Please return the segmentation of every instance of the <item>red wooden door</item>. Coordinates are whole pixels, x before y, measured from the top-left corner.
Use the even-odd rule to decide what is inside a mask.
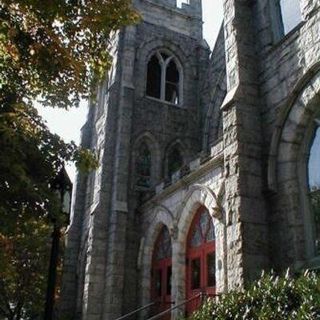
[[[202,207],[197,211],[188,234],[187,243],[186,275],[186,287],[187,299],[194,297],[201,293],[205,294],[209,296],[215,294],[215,234],[212,220],[206,208]],[[189,302],[186,307],[188,316],[199,307],[201,302],[200,297]]]
[[[155,309],[155,313],[159,313],[170,308],[171,308],[171,292],[172,270],[172,253],[171,240],[170,235],[167,228],[163,227],[160,233],[156,242],[154,251],[153,255],[152,268],[152,297],[153,301],[157,302]],[[168,320],[172,318],[169,312],[165,317],[161,318],[164,320]]]

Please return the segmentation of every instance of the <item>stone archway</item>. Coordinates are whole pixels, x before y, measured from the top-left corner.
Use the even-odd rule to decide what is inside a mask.
[[[186,296],[185,280],[186,246],[187,236],[192,222],[197,210],[201,207],[205,207],[208,211],[213,220],[217,238],[216,263],[217,268],[216,272],[216,278],[217,284],[216,288],[217,292],[223,292],[225,289],[225,273],[226,267],[225,255],[226,249],[226,238],[224,218],[221,214],[222,210],[217,210],[218,204],[216,196],[212,190],[208,187],[200,185],[192,185],[189,191],[177,212],[177,230],[176,239],[173,244],[173,295],[177,303],[184,301]]]
[[[141,267],[141,299],[142,305],[146,305],[150,303],[151,295],[151,277],[152,259],[154,247],[158,236],[161,229],[164,225],[169,231],[171,236],[171,242],[173,245],[173,230],[175,230],[173,216],[171,212],[166,208],[162,206],[157,206],[154,210],[153,214],[153,218],[151,223],[148,229],[145,237],[141,239],[142,248],[141,253],[140,263]]]
[[[160,177],[161,165],[160,147],[158,142],[156,138],[149,132],[142,132],[134,141],[133,147],[132,150],[132,155],[131,166],[135,172],[135,169],[136,171],[135,164],[138,152],[138,147],[143,143],[145,143],[148,147],[151,153],[151,184],[152,186],[158,181]],[[132,183],[134,183],[135,179],[132,179]]]
[[[296,86],[283,109],[276,125],[272,139],[269,156],[268,171],[268,179],[269,189],[274,191],[274,203],[276,203],[273,209],[274,221],[275,228],[271,228],[275,235],[271,235],[271,239],[275,239],[276,243],[272,244],[275,256],[278,256],[277,250],[281,250],[283,266],[292,266],[299,268],[307,261],[312,258],[312,236],[310,230],[312,222],[307,194],[306,163],[308,156],[308,148],[314,127],[314,120],[319,113],[320,105],[320,64],[318,63],[309,70]]]
[[[298,156],[296,145],[301,143],[305,129],[312,118],[316,109],[318,97],[320,93],[320,62],[309,69],[297,84],[289,97],[288,96],[287,102],[280,111],[273,133],[271,140],[268,162],[268,185],[270,190],[276,191],[281,178],[277,176],[278,166],[281,161],[285,161],[291,159],[296,159]]]

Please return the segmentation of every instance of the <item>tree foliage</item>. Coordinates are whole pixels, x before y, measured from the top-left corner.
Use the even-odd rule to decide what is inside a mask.
[[[131,0],[57,0],[53,1],[33,0],[21,0],[17,1],[0,0],[0,35],[1,101],[6,103],[10,99],[21,101],[22,99],[32,101],[40,95],[45,105],[58,106],[67,108],[78,103],[80,97],[87,97],[95,86],[97,81],[103,76],[110,63],[110,57],[108,51],[110,37],[113,32],[125,24],[134,22],[138,16],[131,10]]]
[[[247,290],[243,291],[234,291],[221,296],[218,300],[210,299],[196,312],[191,317],[192,320],[235,320],[239,319],[246,320],[307,320],[320,319],[320,277],[314,273],[308,272],[298,278],[291,277],[289,271],[285,276],[279,277],[272,273],[264,275]]]
[[[131,7],[131,0],[55,0],[51,1],[35,0],[0,0],[0,236],[0,317],[8,317],[8,313],[18,311],[12,319],[18,319],[23,315],[24,319],[32,318],[36,309],[33,304],[44,302],[36,293],[37,289],[43,296],[43,285],[42,280],[47,250],[45,241],[50,219],[59,217],[58,202],[49,187],[50,182],[66,161],[74,161],[82,169],[95,168],[96,161],[89,151],[78,147],[72,142],[67,144],[58,136],[51,133],[39,115],[33,104],[36,100],[47,106],[64,108],[77,107],[79,101],[92,95],[97,85],[104,75],[111,62],[109,51],[111,40],[117,30],[123,26],[137,21],[138,17]],[[33,285],[34,294],[28,285]],[[27,274],[35,276],[26,277]]]
[[[44,302],[44,294],[46,287],[46,282],[50,249],[50,234],[51,228],[45,218],[36,218],[32,215],[24,216],[20,215],[16,221],[15,226],[5,235],[0,233],[0,319],[16,320],[17,319],[34,319],[42,313]]]

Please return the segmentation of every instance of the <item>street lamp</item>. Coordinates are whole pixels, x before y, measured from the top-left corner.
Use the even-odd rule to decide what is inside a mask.
[[[44,320],[53,320],[53,311],[55,300],[56,278],[57,272],[57,268],[59,257],[59,246],[61,234],[61,230],[62,224],[55,218],[57,217],[52,217],[52,220],[54,228],[52,234],[52,242],[48,278],[46,298],[45,311],[44,316]],[[60,202],[60,210],[62,214],[67,216],[67,221],[69,222],[70,209],[71,205],[72,184],[64,167],[62,167],[55,178],[51,181],[50,186],[52,190],[56,193]]]

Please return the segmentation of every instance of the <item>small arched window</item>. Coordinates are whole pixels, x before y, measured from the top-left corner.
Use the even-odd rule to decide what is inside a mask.
[[[320,127],[318,127],[315,132],[315,135],[311,146],[308,167],[309,186],[310,194],[310,199],[313,216],[314,226],[314,241],[315,251],[316,255],[320,255]]]
[[[172,174],[180,169],[183,165],[183,158],[181,154],[180,150],[178,146],[175,146],[169,151],[167,161],[167,169],[168,175],[170,178]]]
[[[154,253],[154,259],[158,261],[164,259],[171,258],[172,254],[172,250],[171,239],[169,232],[169,230],[165,227],[163,227],[158,237],[155,248]]]
[[[181,104],[182,90],[182,72],[181,67],[176,58],[172,55],[165,52],[160,52],[158,51],[151,57],[148,63],[147,70],[147,77],[146,92],[147,96],[153,97],[159,99],[169,102],[176,105]]]
[[[146,188],[150,188],[151,186],[151,154],[150,150],[148,146],[144,141],[140,146],[137,153],[136,157],[135,166],[136,182],[136,186]]]

